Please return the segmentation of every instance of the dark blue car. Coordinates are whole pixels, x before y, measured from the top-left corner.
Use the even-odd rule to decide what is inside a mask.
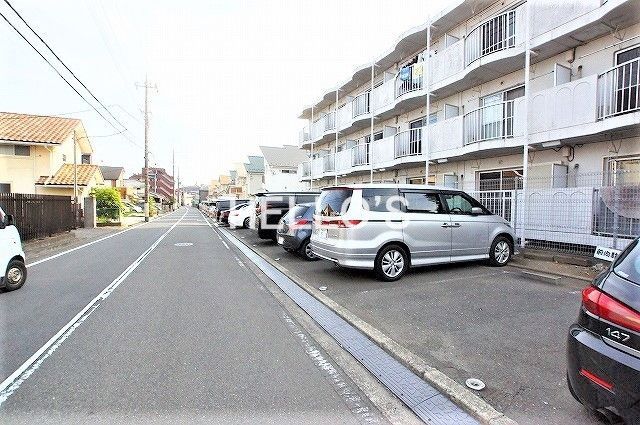
[[[280,220],[277,231],[277,243],[290,252],[297,252],[304,258],[309,261],[318,260],[311,249],[310,240],[312,230],[313,216],[315,208],[315,203],[305,203],[296,205]]]
[[[567,375],[569,388],[573,396],[589,409],[598,411],[610,418],[614,415],[619,416],[628,424],[640,424],[640,242],[637,238],[621,253],[608,270],[599,275],[590,286],[582,290],[582,302],[577,322],[570,327],[567,347],[568,363]]]

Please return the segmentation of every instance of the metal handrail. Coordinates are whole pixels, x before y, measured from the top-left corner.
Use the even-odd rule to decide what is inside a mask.
[[[422,140],[422,132],[425,127],[420,127],[407,130],[397,133],[394,137],[394,159],[411,156],[421,155],[423,151]]]
[[[403,67],[396,75],[395,97],[397,98],[403,95],[423,88],[424,76],[427,70],[425,62],[418,62],[407,67]]]
[[[477,26],[469,32],[465,40],[465,66],[466,66],[478,59],[492,53],[510,48],[515,47],[516,31],[516,9],[512,9],[488,19]]]
[[[515,105],[514,100],[510,100],[480,107],[465,114],[463,118],[464,132],[464,143],[469,144],[487,140],[513,137],[514,129],[514,113]]]
[[[597,103],[598,119],[603,119],[639,110],[640,106],[640,58],[636,58],[617,65],[598,75],[597,86]]]
[[[352,117],[355,118],[361,115],[368,114],[370,111],[370,92],[364,92],[359,95],[352,100],[352,106],[353,104],[352,113]]]
[[[370,150],[369,148],[369,144],[362,144],[351,147],[352,159],[352,166],[356,166],[365,165],[369,164],[369,154]]]

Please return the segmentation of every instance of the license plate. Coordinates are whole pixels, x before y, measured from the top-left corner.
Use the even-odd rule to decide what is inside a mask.
[[[327,229],[323,229],[319,228],[321,229],[316,229],[316,233],[317,237],[326,239],[328,237],[328,233]]]
[[[284,243],[284,238],[282,236],[278,236],[277,238],[277,242],[279,245],[283,245]]]

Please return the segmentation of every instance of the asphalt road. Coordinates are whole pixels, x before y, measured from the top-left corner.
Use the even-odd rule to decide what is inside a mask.
[[[482,379],[488,387],[476,393],[497,409],[521,424],[599,424],[603,423],[574,401],[566,386],[566,337],[569,326],[576,319],[580,301],[580,291],[586,283],[565,278],[560,286],[521,277],[515,267],[495,268],[482,263],[466,263],[416,269],[411,271],[398,282],[388,283],[377,281],[372,273],[338,267],[327,261],[307,262],[297,255],[288,253],[271,241],[259,239],[255,231],[239,229],[230,231],[247,244],[287,269],[293,279],[301,279],[317,288],[325,286],[324,294],[461,384],[471,377]]]
[[[363,400],[357,409],[353,407],[353,391],[347,400],[340,389],[346,385],[357,388],[349,379],[338,383],[310,358],[285,311],[232,249],[219,239],[197,210],[183,208],[165,217],[94,244],[30,267],[27,284],[19,291],[0,294],[1,330],[0,336],[2,381],[16,370],[112,282],[119,283],[81,316],[74,326],[0,394],[0,423],[60,422],[145,423],[338,423],[385,422],[381,415],[361,393],[355,392]]]

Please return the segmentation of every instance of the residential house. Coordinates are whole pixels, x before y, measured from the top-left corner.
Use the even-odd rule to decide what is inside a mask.
[[[297,173],[298,165],[309,159],[308,153],[296,146],[285,145],[281,147],[260,146],[264,159],[264,190],[269,191],[293,191],[306,189],[308,185],[298,179]]]
[[[246,192],[249,196],[253,196],[257,193],[264,191],[265,176],[264,173],[264,158],[261,156],[248,156],[248,161],[250,162],[244,164],[244,168],[246,173]]]
[[[640,234],[640,99],[640,1],[569,0],[560,2],[537,0],[457,0],[428,22],[405,33],[370,65],[362,66],[310,104],[299,114],[308,124],[300,133],[300,144],[314,158],[299,165],[299,178],[315,187],[358,182],[435,183],[469,190],[491,209],[513,223],[521,243],[528,241],[534,246],[592,254],[595,245],[623,247],[634,236]],[[527,55],[531,66],[525,69]]]
[[[80,200],[89,194],[92,188],[104,183],[99,167],[91,164],[93,149],[81,120],[77,119],[4,112],[0,114],[0,192],[36,194],[49,194],[74,196],[74,182],[78,190],[78,196]]]
[[[99,167],[106,185],[111,187],[116,188],[124,187],[124,171],[125,171],[123,167],[101,166]]]

